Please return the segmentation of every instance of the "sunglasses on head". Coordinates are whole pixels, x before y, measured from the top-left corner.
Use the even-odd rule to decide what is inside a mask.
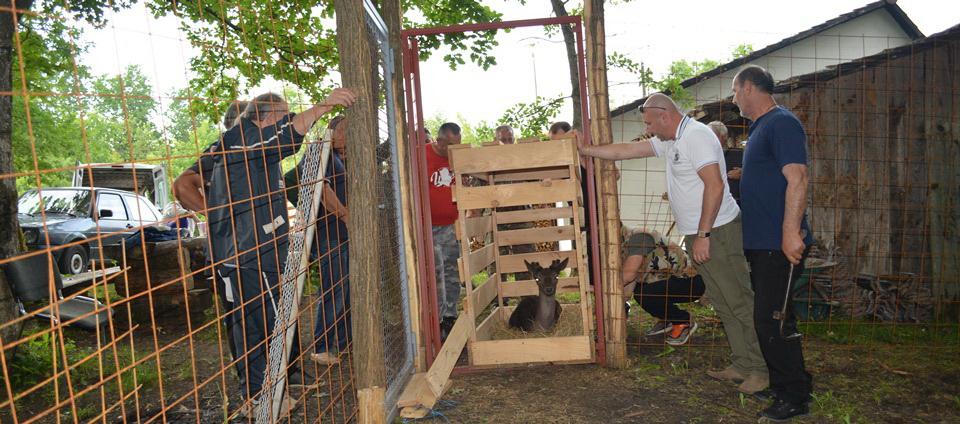
[[[654,109],[665,110],[667,109],[663,107],[651,106],[639,106],[638,109],[641,113],[645,113],[646,109]]]

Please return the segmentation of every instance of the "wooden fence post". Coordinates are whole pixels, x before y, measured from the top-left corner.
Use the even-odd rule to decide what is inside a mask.
[[[337,29],[337,45],[340,55],[339,67],[343,86],[355,91],[358,100],[346,113],[347,156],[350,160],[347,170],[347,188],[350,219],[348,223],[350,267],[349,272],[353,342],[352,348],[356,387],[358,395],[361,423],[383,423],[385,418],[382,392],[387,383],[384,361],[379,267],[380,261],[377,198],[377,179],[376,146],[378,138],[377,127],[377,98],[374,89],[374,65],[371,59],[373,49],[362,1],[335,1]]]
[[[599,237],[601,245],[602,279],[604,297],[603,301],[605,321],[604,325],[606,342],[606,362],[610,367],[621,368],[627,366],[626,345],[626,325],[623,292],[620,275],[621,262],[619,242],[620,226],[620,217],[617,190],[616,165],[610,161],[600,161],[599,171],[598,204]],[[604,7],[603,0],[587,0],[584,5],[586,56],[589,93],[589,102],[591,106],[591,135],[597,144],[612,144],[612,132],[610,120],[605,41]]]

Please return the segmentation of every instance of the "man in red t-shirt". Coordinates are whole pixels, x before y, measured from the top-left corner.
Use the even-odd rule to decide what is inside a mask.
[[[440,314],[441,339],[444,340],[458,317],[457,305],[460,293],[460,278],[457,262],[460,255],[460,249],[454,225],[458,217],[458,210],[452,196],[452,187],[455,183],[454,175],[450,167],[448,156],[448,146],[461,143],[461,129],[457,124],[448,122],[440,126],[436,140],[426,146],[426,161],[432,224],[438,306]]]

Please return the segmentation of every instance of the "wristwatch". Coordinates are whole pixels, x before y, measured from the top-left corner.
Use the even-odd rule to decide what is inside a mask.
[[[711,232],[707,231],[699,231],[698,229],[697,236],[699,238],[709,238],[711,234]]]

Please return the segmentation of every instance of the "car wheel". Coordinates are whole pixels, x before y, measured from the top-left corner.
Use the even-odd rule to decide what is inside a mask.
[[[89,259],[89,255],[85,248],[81,246],[70,246],[63,254],[60,259],[59,264],[60,272],[63,274],[78,274],[86,271],[88,266]]]

